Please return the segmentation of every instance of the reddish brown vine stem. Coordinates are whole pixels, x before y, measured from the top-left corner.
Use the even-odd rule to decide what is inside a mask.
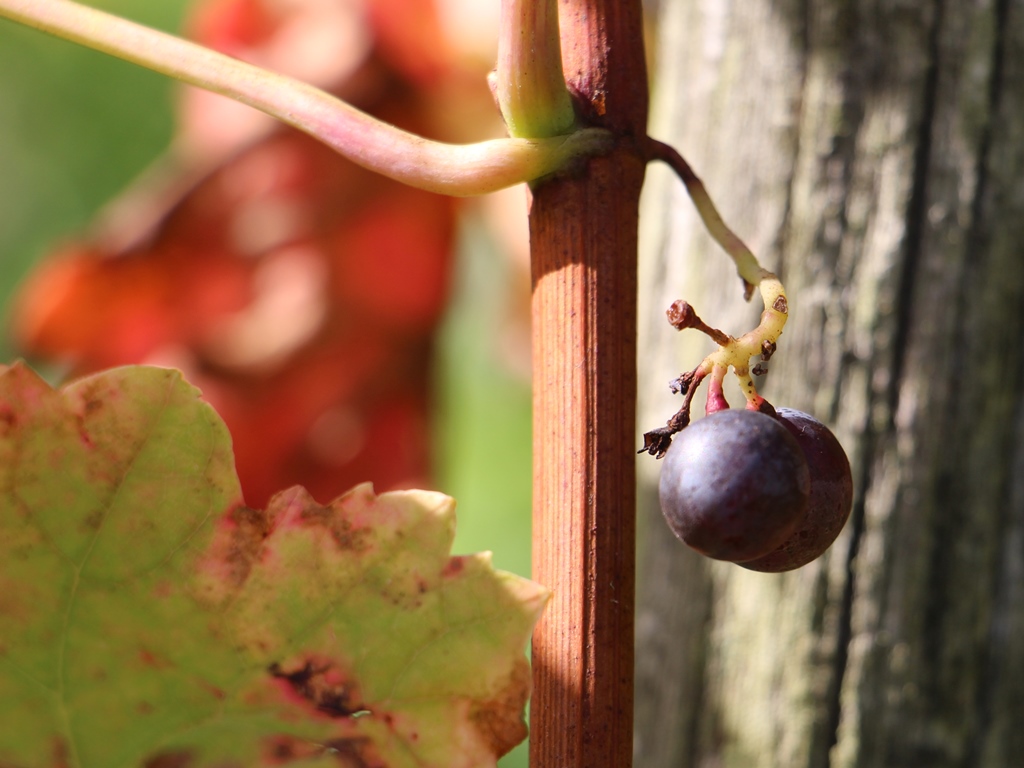
[[[636,355],[636,260],[638,204],[645,164],[626,140],[609,156],[591,160],[581,175],[552,181],[534,190],[530,219],[533,270],[534,398],[534,578],[553,589],[553,597],[535,633],[532,654],[535,686],[531,706],[530,768],[629,768],[632,762],[635,523],[635,467],[632,445],[635,433]],[[636,0],[561,0],[560,21],[564,69],[583,119],[624,136],[641,136],[645,133],[647,99],[640,2]]]

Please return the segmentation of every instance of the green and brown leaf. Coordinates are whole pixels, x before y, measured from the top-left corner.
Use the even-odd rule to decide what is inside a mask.
[[[375,495],[370,485],[359,486],[325,506],[297,487],[274,496],[264,512],[243,505],[229,435],[221,420],[175,370],[138,367],[114,369],[54,390],[21,363],[0,371],[0,733],[0,766],[23,768],[50,766],[251,766],[288,764],[366,766],[488,766],[526,736],[522,711],[531,683],[523,648],[548,596],[542,586],[491,568],[488,554],[451,557],[455,502],[437,492],[407,491]]]

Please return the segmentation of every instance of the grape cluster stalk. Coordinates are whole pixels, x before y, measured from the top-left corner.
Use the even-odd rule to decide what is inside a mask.
[[[669,323],[678,330],[695,329],[705,333],[719,346],[697,366],[671,382],[670,389],[684,398],[681,408],[663,426],[646,432],[640,452],[665,460],[659,484],[660,505],[670,529],[688,545],[708,557],[737,563],[751,571],[780,572],[798,568],[821,556],[839,535],[852,509],[852,475],[848,458],[832,432],[812,415],[784,407],[777,410],[757,392],[753,376],[765,372],[789,316],[789,303],[778,276],[763,268],[746,245],[725,225],[699,178],[675,149],[650,138],[645,146],[650,159],[666,161],[682,180],[710,234],[734,260],[748,301],[757,289],[765,306],[758,327],[736,338],[706,324],[686,301],[675,301],[666,312]],[[731,411],[722,387],[730,367],[736,375],[746,401],[744,410]],[[691,404],[698,386],[707,378],[708,387],[704,418],[690,427]]]

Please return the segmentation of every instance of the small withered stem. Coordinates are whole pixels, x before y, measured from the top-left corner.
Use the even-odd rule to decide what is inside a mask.
[[[706,375],[706,371],[700,367],[682,375],[672,383],[679,383],[679,389],[673,391],[681,391],[684,395],[684,402],[680,409],[666,422],[666,426],[649,431],[644,434],[644,444],[637,454],[647,453],[658,459],[663,458],[671,443],[672,436],[689,425],[691,405],[699,384]]]
[[[666,312],[668,322],[679,331],[690,328],[701,331],[707,335],[720,346],[728,345],[732,338],[722,331],[708,326],[696,313],[692,306],[684,300],[676,300]]]

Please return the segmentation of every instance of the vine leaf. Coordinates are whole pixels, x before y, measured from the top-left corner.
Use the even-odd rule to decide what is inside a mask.
[[[324,506],[299,487],[283,491],[261,511],[243,505],[226,427],[176,370],[140,367],[121,368],[81,379],[56,391],[21,363],[0,370],[0,723],[0,766],[251,766],[288,764],[374,766],[487,766],[526,736],[522,713],[531,681],[523,648],[548,596],[541,586],[491,567],[488,554],[450,557],[455,502],[437,492],[403,491],[376,495],[367,483]]]

